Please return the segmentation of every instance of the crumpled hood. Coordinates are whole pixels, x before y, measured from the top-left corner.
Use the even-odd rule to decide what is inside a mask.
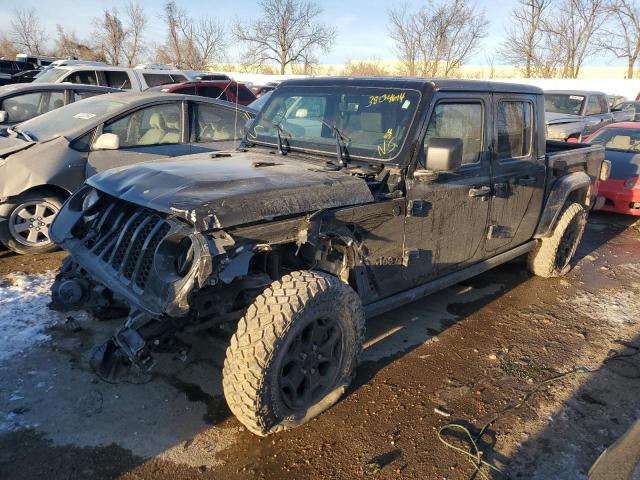
[[[4,158],[11,154],[15,153],[19,151],[27,148],[36,143],[34,142],[29,142],[21,139],[17,137],[8,137],[0,136],[0,158]]]
[[[578,122],[583,120],[583,117],[578,115],[564,114],[560,113],[546,112],[545,115],[545,120],[547,125],[550,125],[563,123]]]
[[[231,156],[215,158],[202,154],[172,159],[149,162],[111,170],[94,175],[86,183],[117,198],[155,210],[176,215],[195,224],[197,229],[223,228],[324,209],[370,202],[374,199],[365,181],[341,171],[326,171],[317,166],[289,156],[274,155],[262,152],[234,152]]]

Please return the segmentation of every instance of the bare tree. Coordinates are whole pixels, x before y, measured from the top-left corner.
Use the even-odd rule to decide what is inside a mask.
[[[226,34],[224,26],[208,17],[203,17],[196,22],[187,15],[184,9],[177,6],[175,2],[170,1],[165,6],[162,18],[165,22],[167,27],[167,41],[156,50],[156,59],[161,62],[173,64],[181,68],[197,69],[205,69],[210,65],[224,58],[224,52],[227,46],[225,38]]]
[[[39,55],[43,54],[47,38],[39,17],[36,12],[35,8],[25,9],[17,8],[13,10],[13,18],[10,23],[10,39],[16,48],[25,50],[25,53]]]
[[[489,23],[486,19],[484,11],[478,9],[467,0],[454,0],[450,2],[430,2],[415,12],[407,11],[407,5],[401,5],[388,13],[391,19],[390,34],[395,43],[396,50],[399,54],[404,69],[408,74],[434,77],[439,76],[450,77],[480,49],[480,40],[486,37]]]
[[[97,44],[107,62],[114,65],[118,65],[122,62],[124,42],[127,38],[127,33],[120,19],[116,7],[110,10],[105,8],[103,15],[94,19],[95,33]]]
[[[9,58],[14,59],[17,53],[20,53],[16,49],[13,43],[4,33],[0,33],[0,58]]]
[[[603,31],[598,42],[602,49],[610,52],[618,58],[627,60],[627,78],[631,80],[634,76],[634,69],[640,55],[640,4],[634,1],[626,0],[614,0],[607,6],[607,11],[610,21]]]
[[[55,46],[53,51],[55,55],[62,57],[76,58],[88,60],[93,60],[104,61],[105,59],[101,52],[89,46],[87,42],[83,42],[79,41],[74,31],[68,32],[60,25],[56,25],[57,35],[55,42]]]
[[[511,21],[506,30],[505,38],[498,51],[500,58],[508,63],[517,67],[526,79],[535,76],[544,60],[545,33],[542,28],[544,17],[553,0],[519,0],[518,5],[511,13]]]
[[[557,9],[554,9],[553,16],[548,18],[544,22],[543,28],[549,36],[549,47],[561,52],[562,62],[561,77],[566,78],[578,78],[581,66],[587,58],[594,54],[596,50],[594,43],[595,35],[602,26],[606,17],[605,0],[562,0]]]
[[[132,1],[127,4],[125,9],[127,21],[126,40],[123,47],[123,53],[128,67],[133,67],[137,62],[145,50],[143,35],[147,23],[144,8],[139,4]]]
[[[407,3],[399,4],[395,9],[388,9],[388,19],[390,23],[389,34],[394,42],[394,49],[399,58],[401,65],[401,73],[410,76],[417,76],[419,72],[418,32],[419,28],[414,20]]]
[[[285,74],[287,66],[296,63],[314,63],[310,60],[316,50],[328,52],[334,44],[336,36],[335,28],[321,23],[318,18],[322,12],[321,7],[314,3],[304,0],[260,0],[259,5],[260,18],[250,23],[236,22],[232,29],[234,37],[246,47],[243,57],[249,61],[256,64],[274,63],[279,65],[280,74]]]

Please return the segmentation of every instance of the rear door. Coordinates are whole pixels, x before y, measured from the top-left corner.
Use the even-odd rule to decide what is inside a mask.
[[[116,150],[93,150],[89,153],[87,165],[87,176],[112,168],[151,160],[166,157],[185,155],[191,153],[189,144],[185,142],[185,132],[184,121],[186,108],[183,102],[172,102],[146,106],[107,122],[103,125],[101,131],[97,132],[96,138],[102,133],[111,133],[117,135],[120,141],[120,148]]]
[[[491,256],[519,245],[530,239],[536,229],[542,204],[546,169],[545,164],[544,152],[538,153],[535,132],[541,131],[540,119],[535,110],[535,95],[525,95],[494,94],[494,129],[492,153],[492,194],[489,225],[487,232],[486,251]]]
[[[489,210],[490,184],[490,163],[488,153],[491,137],[488,121],[491,117],[491,98],[489,94],[438,94],[434,99],[435,105],[430,117],[414,176],[407,184],[407,207],[403,261],[405,265],[405,279],[411,287],[434,278],[463,268],[484,258],[483,247]],[[463,164],[457,172],[434,174],[424,169],[424,160],[431,138],[460,138],[463,142]]]

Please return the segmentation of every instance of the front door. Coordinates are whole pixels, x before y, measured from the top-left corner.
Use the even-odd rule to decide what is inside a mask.
[[[517,246],[530,239],[535,231],[542,206],[546,171],[544,153],[534,132],[539,132],[540,125],[534,109],[535,101],[533,96],[519,95],[515,96],[495,94],[494,99],[494,135],[492,163],[493,178],[489,226],[487,232],[486,251],[490,256]]]
[[[102,133],[112,133],[118,135],[120,146],[118,150],[105,150],[91,151],[88,156],[87,169],[87,177],[108,169],[166,157],[185,155],[191,153],[191,146],[184,142],[184,123],[183,106],[181,102],[174,102],[145,107],[106,123],[102,129]]]
[[[487,119],[491,118],[491,96],[482,94],[457,96],[449,94],[445,97],[436,98],[435,106],[431,114],[414,175],[407,185],[407,213],[405,227],[405,246],[404,250],[405,276],[410,284],[415,285],[465,267],[482,259],[490,196],[490,166],[487,146],[490,140],[490,132],[487,126]],[[460,138],[463,142],[463,165],[455,172],[434,174],[424,169],[424,160],[431,138]]]

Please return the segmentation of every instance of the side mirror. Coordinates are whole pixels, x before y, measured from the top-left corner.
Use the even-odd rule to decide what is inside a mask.
[[[8,113],[5,111],[4,110],[0,110],[0,123],[3,123],[8,121]]]
[[[108,133],[102,133],[93,144],[93,150],[115,150],[119,149],[119,138],[116,134]]]
[[[459,138],[431,138],[426,145],[426,170],[433,172],[452,172],[458,169],[462,165],[463,155],[463,140]]]

